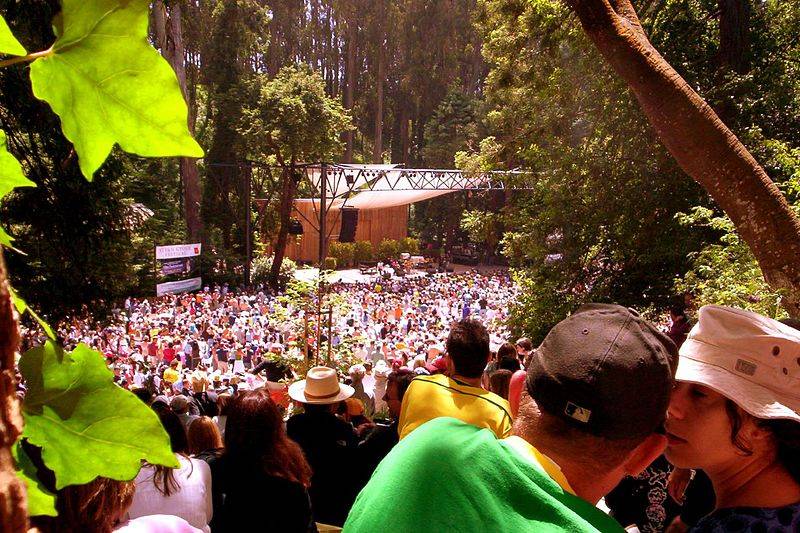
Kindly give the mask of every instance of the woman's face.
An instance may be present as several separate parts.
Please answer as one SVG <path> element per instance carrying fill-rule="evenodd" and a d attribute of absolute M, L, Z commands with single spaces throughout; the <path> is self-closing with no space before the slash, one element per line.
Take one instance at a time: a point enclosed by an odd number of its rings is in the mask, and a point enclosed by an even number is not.
<path fill-rule="evenodd" d="M 710 472 L 722 469 L 741 460 L 743 454 L 731 441 L 732 424 L 726 409 L 727 398 L 705 386 L 683 382 L 677 382 L 672 394 L 667 416 L 666 425 L 668 444 L 665 454 L 668 460 L 678 468 L 701 468 Z"/>

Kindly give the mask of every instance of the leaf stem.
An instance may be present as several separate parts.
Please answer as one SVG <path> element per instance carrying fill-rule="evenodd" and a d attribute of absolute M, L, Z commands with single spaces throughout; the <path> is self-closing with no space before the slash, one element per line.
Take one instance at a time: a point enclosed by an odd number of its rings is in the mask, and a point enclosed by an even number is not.
<path fill-rule="evenodd" d="M 46 50 L 34 53 L 29 54 L 24 56 L 14 57 L 6 60 L 0 61 L 0 68 L 10 66 L 18 63 L 27 62 L 31 62 L 39 58 L 49 56 L 53 54 L 53 49 L 52 47 Z"/>

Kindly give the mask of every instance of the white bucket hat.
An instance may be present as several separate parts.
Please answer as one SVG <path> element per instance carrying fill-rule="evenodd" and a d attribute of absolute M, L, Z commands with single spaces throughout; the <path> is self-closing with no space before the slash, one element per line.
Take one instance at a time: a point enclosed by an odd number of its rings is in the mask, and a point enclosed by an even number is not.
<path fill-rule="evenodd" d="M 675 379 L 708 386 L 731 400 L 753 416 L 763 419 L 790 419 L 800 422 L 800 332 L 773 319 L 745 310 L 713 305 L 708 305 L 699 309 L 698 320 L 679 352 L 680 356 Z"/>
<path fill-rule="evenodd" d="M 289 396 L 296 401 L 309 404 L 330 404 L 338 402 L 348 398 L 354 394 L 354 389 L 347 385 L 341 384 L 338 380 L 337 374 L 335 370 L 327 367 L 321 367 L 313 367 L 308 371 L 306 379 L 297 382 L 290 385 L 288 392 Z"/>

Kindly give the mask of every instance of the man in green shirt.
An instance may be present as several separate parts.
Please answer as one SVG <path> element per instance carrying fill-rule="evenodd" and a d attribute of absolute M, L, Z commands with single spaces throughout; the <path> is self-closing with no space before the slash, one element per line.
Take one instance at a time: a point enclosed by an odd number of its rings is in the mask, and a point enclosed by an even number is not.
<path fill-rule="evenodd" d="M 620 526 L 594 505 L 626 475 L 636 475 L 664 451 L 667 439 L 658 432 L 665 417 L 678 355 L 674 343 L 634 312 L 620 306 L 589 304 L 554 327 L 532 359 L 512 436 L 501 440 L 492 433 L 452 418 L 437 418 L 418 427 L 386 457 L 358 497 L 344 526 L 345 532 L 492 531 L 621 531 Z"/>

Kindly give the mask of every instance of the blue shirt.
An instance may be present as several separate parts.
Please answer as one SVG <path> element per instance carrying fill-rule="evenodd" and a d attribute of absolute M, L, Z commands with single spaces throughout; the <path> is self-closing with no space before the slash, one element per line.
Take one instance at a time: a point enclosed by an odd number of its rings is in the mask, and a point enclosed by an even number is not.
<path fill-rule="evenodd" d="M 713 512 L 702 519 L 694 527 L 690 529 L 690 533 L 702 533 L 773 532 L 795 532 L 800 531 L 800 502 L 794 504 L 777 508 L 763 508 L 741 507 L 722 509 Z"/>

